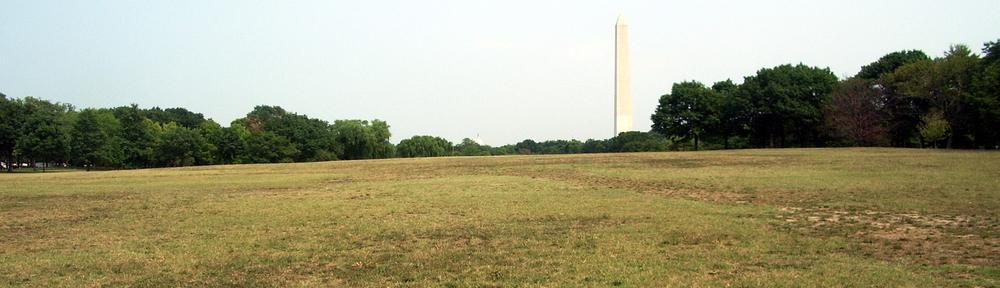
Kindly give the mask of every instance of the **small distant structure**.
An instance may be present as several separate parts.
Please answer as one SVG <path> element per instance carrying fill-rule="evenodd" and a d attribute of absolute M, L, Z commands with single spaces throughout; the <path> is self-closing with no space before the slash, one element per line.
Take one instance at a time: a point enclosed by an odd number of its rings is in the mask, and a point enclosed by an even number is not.
<path fill-rule="evenodd" d="M 482 139 L 478 133 L 477 132 L 476 138 L 473 139 L 474 142 L 480 145 L 485 145 L 484 141 Z"/>

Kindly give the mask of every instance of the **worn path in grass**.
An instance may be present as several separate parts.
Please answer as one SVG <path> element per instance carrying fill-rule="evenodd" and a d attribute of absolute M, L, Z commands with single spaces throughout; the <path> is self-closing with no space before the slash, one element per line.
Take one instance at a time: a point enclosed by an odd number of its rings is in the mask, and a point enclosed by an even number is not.
<path fill-rule="evenodd" d="M 294 164 L 221 166 L 124 171 L 0 175 L 0 286 L 206 285 L 273 286 L 637 286 L 916 286 L 1000 286 L 1000 152 L 881 149 L 787 149 L 705 152 L 405 159 Z"/>

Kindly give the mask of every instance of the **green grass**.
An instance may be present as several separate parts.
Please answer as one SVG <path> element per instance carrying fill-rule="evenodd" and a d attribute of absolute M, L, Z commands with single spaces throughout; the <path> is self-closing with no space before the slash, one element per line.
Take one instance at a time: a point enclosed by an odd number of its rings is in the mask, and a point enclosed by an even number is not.
<path fill-rule="evenodd" d="M 791 149 L 703 152 L 407 159 L 267 165 L 220 166 L 125 171 L 0 174 L 0 286 L 476 286 L 705 286 L 903 286 L 1000 286 L 1000 152 L 877 149 Z"/>

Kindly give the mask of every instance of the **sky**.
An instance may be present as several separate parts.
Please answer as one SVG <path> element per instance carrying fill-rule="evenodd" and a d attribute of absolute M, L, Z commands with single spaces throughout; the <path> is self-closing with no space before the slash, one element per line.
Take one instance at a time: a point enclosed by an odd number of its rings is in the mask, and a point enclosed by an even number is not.
<path fill-rule="evenodd" d="M 290 111 L 329 121 L 340 119 L 382 119 L 390 123 L 394 143 L 414 135 L 436 135 L 456 142 L 464 138 L 479 138 L 489 145 L 511 144 L 526 139 L 604 139 L 613 136 L 614 52 L 614 23 L 623 14 L 630 26 L 630 34 L 635 130 L 648 131 L 659 97 L 670 92 L 671 84 L 692 79 L 709 84 L 730 78 L 738 83 L 761 68 L 793 63 L 829 68 L 842 79 L 889 52 L 917 48 L 937 58 L 952 44 L 967 44 L 977 52 L 985 42 L 1000 39 L 1000 1 L 881 0 L 851 1 L 483 1 L 469 0 L 441 1 L 152 1 L 0 0 L 0 91 L 10 97 L 33 96 L 83 107 L 114 107 L 134 103 L 144 107 L 183 107 L 203 114 L 225 126 L 260 105 L 278 105 Z"/>

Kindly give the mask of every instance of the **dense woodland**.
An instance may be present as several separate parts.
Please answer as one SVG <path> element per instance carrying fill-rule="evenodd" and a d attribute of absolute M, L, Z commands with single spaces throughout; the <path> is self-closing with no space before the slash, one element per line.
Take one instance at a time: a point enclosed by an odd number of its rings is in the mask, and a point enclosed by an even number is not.
<path fill-rule="evenodd" d="M 625 152 L 773 147 L 872 146 L 998 149 L 1000 139 L 1000 41 L 985 44 L 980 56 L 964 45 L 953 46 L 940 58 L 930 58 L 923 51 L 908 50 L 891 53 L 866 66 L 854 77 L 840 80 L 830 70 L 800 64 L 761 69 L 738 85 L 729 79 L 709 86 L 693 80 L 674 84 L 670 93 L 660 97 L 651 132 L 626 132 L 607 140 L 558 140 L 537 142 L 529 139 L 512 145 L 493 147 L 480 144 L 468 138 L 457 144 L 435 136 L 413 136 L 393 146 L 388 123 L 378 120 L 337 120 L 333 123 L 286 111 L 278 106 L 260 106 L 226 127 L 184 108 L 141 108 L 135 105 L 112 108 L 87 108 L 78 110 L 71 105 L 31 97 L 10 98 L 0 93 L 0 159 L 8 172 L 26 162 L 30 167 L 69 166 L 90 169 L 112 169 L 248 163 L 269 163 L 414 157 Z"/>

